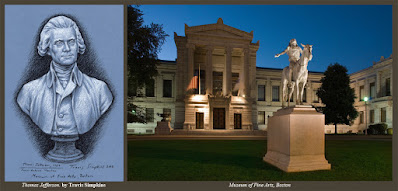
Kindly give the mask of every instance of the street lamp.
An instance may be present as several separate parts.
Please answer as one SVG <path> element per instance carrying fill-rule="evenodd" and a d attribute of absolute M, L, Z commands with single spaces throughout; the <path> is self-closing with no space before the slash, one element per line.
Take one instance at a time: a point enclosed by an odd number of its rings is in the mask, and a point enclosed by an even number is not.
<path fill-rule="evenodd" d="M 365 105 L 365 135 L 367 135 L 367 128 L 368 130 L 367 123 L 367 105 L 368 97 L 364 97 Z"/>

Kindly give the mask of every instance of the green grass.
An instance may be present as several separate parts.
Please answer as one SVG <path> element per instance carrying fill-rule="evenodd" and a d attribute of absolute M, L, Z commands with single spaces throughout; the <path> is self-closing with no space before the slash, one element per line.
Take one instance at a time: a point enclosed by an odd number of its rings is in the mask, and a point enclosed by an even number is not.
<path fill-rule="evenodd" d="M 325 156 L 333 168 L 329 171 L 321 171 L 290 173 L 286 173 L 273 166 L 263 162 L 262 158 L 266 152 L 266 141 L 244 141 L 240 140 L 232 141 L 210 140 L 134 140 L 128 142 L 128 180 L 133 181 L 236 181 L 280 181 L 284 180 L 297 181 L 392 181 L 392 141 L 326 141 Z"/>

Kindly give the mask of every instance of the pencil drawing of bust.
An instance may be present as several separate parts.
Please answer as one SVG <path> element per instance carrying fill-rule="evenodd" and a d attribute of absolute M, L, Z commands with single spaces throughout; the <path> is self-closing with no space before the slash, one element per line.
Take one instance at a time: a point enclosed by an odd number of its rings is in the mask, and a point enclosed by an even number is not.
<path fill-rule="evenodd" d="M 77 161 L 83 157 L 83 153 L 75 147 L 75 141 L 79 139 L 79 134 L 83 134 L 89 131 L 94 126 L 97 121 L 109 108 L 113 101 L 113 96 L 109 88 L 105 82 L 87 75 L 81 72 L 77 65 L 78 54 L 84 54 L 86 47 L 84 40 L 75 22 L 71 19 L 65 16 L 55 16 L 48 21 L 44 26 L 40 34 L 40 40 L 37 47 L 37 51 L 40 56 L 50 56 L 52 60 L 50 64 L 49 71 L 44 75 L 23 85 L 17 96 L 17 102 L 22 111 L 28 115 L 31 119 L 43 132 L 52 136 L 51 139 L 55 142 L 55 146 L 45 157 L 51 161 L 65 163 Z"/>

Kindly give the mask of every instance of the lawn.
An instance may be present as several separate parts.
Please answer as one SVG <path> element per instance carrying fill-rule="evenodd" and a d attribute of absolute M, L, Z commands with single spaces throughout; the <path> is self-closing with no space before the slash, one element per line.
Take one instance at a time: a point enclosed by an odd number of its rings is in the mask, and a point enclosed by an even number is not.
<path fill-rule="evenodd" d="M 348 141 L 344 140 L 326 141 L 325 156 L 333 168 L 329 171 L 321 171 L 290 173 L 286 173 L 273 166 L 263 162 L 262 158 L 266 152 L 266 141 L 220 140 L 132 140 L 128 142 L 128 180 L 133 181 L 252 181 L 281 181 L 285 180 L 298 181 L 392 181 L 392 141 Z"/>

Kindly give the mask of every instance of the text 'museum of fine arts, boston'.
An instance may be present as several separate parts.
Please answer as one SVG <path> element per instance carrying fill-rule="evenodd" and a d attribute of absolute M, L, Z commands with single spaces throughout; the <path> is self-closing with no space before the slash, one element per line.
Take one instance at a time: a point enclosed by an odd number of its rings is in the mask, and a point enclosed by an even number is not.
<path fill-rule="evenodd" d="M 171 115 L 170 126 L 176 130 L 180 129 L 193 131 L 214 130 L 222 129 L 235 131 L 254 130 L 267 130 L 268 117 L 282 107 L 282 86 L 281 79 L 282 69 L 256 67 L 256 57 L 260 42 L 253 43 L 253 31 L 249 33 L 224 24 L 221 18 L 216 23 L 191 27 L 185 24 L 185 36 L 180 36 L 174 32 L 174 38 L 177 49 L 177 61 L 161 61 L 157 67 L 158 74 L 153 80 L 153 85 L 138 90 L 132 100 L 134 104 L 140 107 L 146 115 L 147 123 L 129 123 L 127 127 L 130 134 L 153 133 L 156 126 L 156 122 L 162 120 L 157 114 L 162 113 Z M 351 86 L 355 91 L 356 97 L 354 105 L 359 113 L 358 117 L 351 126 L 345 125 L 338 125 L 338 133 L 361 132 L 366 128 L 365 119 L 368 124 L 385 123 L 392 129 L 392 59 L 382 57 L 379 62 L 375 62 L 372 67 L 350 74 Z M 309 72 L 307 84 L 304 89 L 303 103 L 317 107 L 323 106 L 322 101 L 317 97 L 316 92 L 321 85 L 320 79 L 324 76 L 322 72 Z M 325 125 L 325 133 L 334 133 L 334 125 Z M 294 95 L 289 105 L 293 105 L 296 101 Z M 370 97 L 369 102 L 364 102 L 364 97 Z"/>

